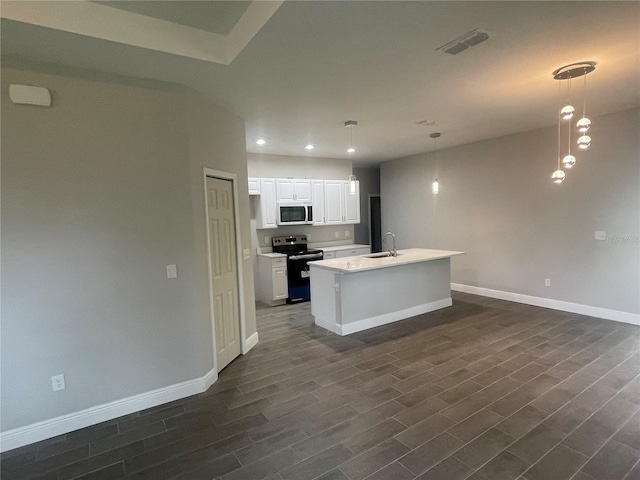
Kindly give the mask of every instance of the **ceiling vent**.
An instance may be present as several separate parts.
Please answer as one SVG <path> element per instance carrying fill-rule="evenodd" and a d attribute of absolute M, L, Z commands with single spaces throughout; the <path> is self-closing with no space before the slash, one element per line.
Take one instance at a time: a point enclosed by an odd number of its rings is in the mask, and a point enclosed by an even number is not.
<path fill-rule="evenodd" d="M 437 48 L 436 50 L 441 50 L 448 54 L 455 55 L 471 47 L 483 42 L 489 38 L 488 34 L 478 29 L 475 29 Z"/>

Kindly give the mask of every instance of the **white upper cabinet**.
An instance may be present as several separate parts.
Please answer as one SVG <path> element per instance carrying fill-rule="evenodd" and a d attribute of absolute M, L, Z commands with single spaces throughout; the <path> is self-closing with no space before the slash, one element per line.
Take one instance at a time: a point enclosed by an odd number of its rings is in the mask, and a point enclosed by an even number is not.
<path fill-rule="evenodd" d="M 313 225 L 326 225 L 325 216 L 324 185 L 324 180 L 311 180 L 313 223 Z"/>
<path fill-rule="evenodd" d="M 325 197 L 324 195 L 325 211 L 325 221 L 326 225 L 339 224 L 343 223 L 344 200 L 343 187 L 344 181 L 338 180 L 324 180 L 324 189 Z"/>
<path fill-rule="evenodd" d="M 349 180 L 323 180 L 259 178 L 249 178 L 249 190 L 251 195 L 257 195 L 258 207 L 256 211 L 256 228 L 262 229 L 271 228 L 277 228 L 277 212 L 279 203 L 307 203 L 312 206 L 313 224 L 317 226 L 360 223 L 360 201 L 359 182 L 356 182 L 356 192 L 351 194 L 351 186 Z"/>
<path fill-rule="evenodd" d="M 276 194 L 276 183 L 275 179 L 269 178 L 262 178 L 260 181 L 260 190 L 259 205 L 256 214 L 256 228 L 264 229 L 269 228 L 277 228 L 277 221 L 276 217 L 277 213 Z"/>
<path fill-rule="evenodd" d="M 355 193 L 351 193 L 351 186 L 349 181 L 346 181 L 343 187 L 344 195 L 344 218 L 343 223 L 360 223 L 360 205 L 359 182 L 356 180 L 356 186 Z"/>
<path fill-rule="evenodd" d="M 260 186 L 260 178 L 248 178 L 248 189 L 249 195 L 260 195 L 261 191 Z"/>
<path fill-rule="evenodd" d="M 360 211 L 359 182 L 356 182 L 356 192 L 351 194 L 350 182 L 341 180 L 325 180 L 325 216 L 327 225 L 336 224 L 343 224 L 360 223 Z"/>
<path fill-rule="evenodd" d="M 277 179 L 277 202 L 311 202 L 311 181 L 304 179 Z"/>

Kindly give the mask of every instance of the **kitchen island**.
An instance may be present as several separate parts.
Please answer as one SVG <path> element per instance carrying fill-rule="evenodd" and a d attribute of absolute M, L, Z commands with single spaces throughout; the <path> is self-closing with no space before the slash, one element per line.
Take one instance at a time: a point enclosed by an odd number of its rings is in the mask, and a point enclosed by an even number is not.
<path fill-rule="evenodd" d="M 466 252 L 414 248 L 397 251 L 397 255 L 374 258 L 370 255 L 356 256 L 310 262 L 311 282 L 311 309 L 316 324 L 340 335 L 346 335 L 447 307 L 452 305 L 450 289 L 450 258 Z"/>

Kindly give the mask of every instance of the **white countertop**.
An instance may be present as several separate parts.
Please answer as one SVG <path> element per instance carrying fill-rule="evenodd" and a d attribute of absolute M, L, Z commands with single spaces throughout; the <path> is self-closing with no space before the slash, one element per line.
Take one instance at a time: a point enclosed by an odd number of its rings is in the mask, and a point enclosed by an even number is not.
<path fill-rule="evenodd" d="M 338 271 L 342 273 L 353 273 L 370 270 L 404 265 L 414 263 L 430 261 L 464 254 L 467 252 L 428 249 L 416 248 L 410 249 L 398 250 L 398 257 L 367 258 L 367 256 L 354 256 L 310 262 L 308 266 Z"/>
<path fill-rule="evenodd" d="M 352 244 L 348 245 L 326 246 L 311 247 L 315 249 L 320 249 L 324 252 L 330 252 L 335 251 L 348 250 L 358 248 L 368 248 L 369 246 L 370 245 L 356 244 Z"/>
<path fill-rule="evenodd" d="M 274 253 L 271 252 L 267 253 L 261 253 L 257 255 L 259 256 L 271 258 L 276 258 L 285 257 L 286 259 L 286 254 L 280 253 Z"/>

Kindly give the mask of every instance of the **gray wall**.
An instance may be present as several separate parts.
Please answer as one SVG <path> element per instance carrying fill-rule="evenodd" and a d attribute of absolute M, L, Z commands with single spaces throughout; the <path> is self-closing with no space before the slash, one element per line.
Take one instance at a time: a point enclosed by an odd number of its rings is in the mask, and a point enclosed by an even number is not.
<path fill-rule="evenodd" d="M 556 128 L 552 127 L 447 149 L 439 152 L 440 194 L 433 196 L 430 191 L 431 179 L 436 176 L 434 154 L 424 154 L 382 163 L 381 180 L 383 231 L 390 230 L 396 233 L 399 248 L 424 247 L 467 251 L 468 255 L 452 258 L 452 282 L 640 314 L 640 248 L 639 244 L 640 176 L 639 109 L 632 109 L 592 119 L 592 147 L 587 151 L 577 153 L 578 163 L 567 175 L 565 182 L 556 186 L 549 179 L 556 167 L 557 145 Z M 594 232 L 605 230 L 610 242 L 595 241 Z M 544 287 L 544 278 L 551 278 L 551 287 Z"/>
<path fill-rule="evenodd" d="M 380 195 L 380 167 L 374 168 L 354 168 L 354 173 L 359 181 L 360 191 L 360 211 L 361 223 L 354 226 L 354 237 L 357 244 L 369 244 L 369 203 L 369 195 Z"/>
<path fill-rule="evenodd" d="M 241 239 L 246 249 L 250 243 L 243 122 L 190 90 L 164 85 L 146 89 L 128 80 L 109 77 L 102 81 L 96 72 L 81 78 L 75 73 L 49 74 L 3 67 L 1 96 L 2 118 L 2 432 L 12 429 L 203 376 L 214 367 L 209 310 L 202 168 L 206 166 L 238 174 L 240 189 Z M 31 84 L 50 88 L 54 102 L 51 108 L 12 105 L 8 98 L 9 83 Z M 256 331 L 251 261 L 240 266 L 244 274 L 249 336 Z M 66 376 L 67 390 L 52 393 L 50 376 L 62 373 Z M 167 280 L 166 264 L 178 264 L 178 279 Z"/>

